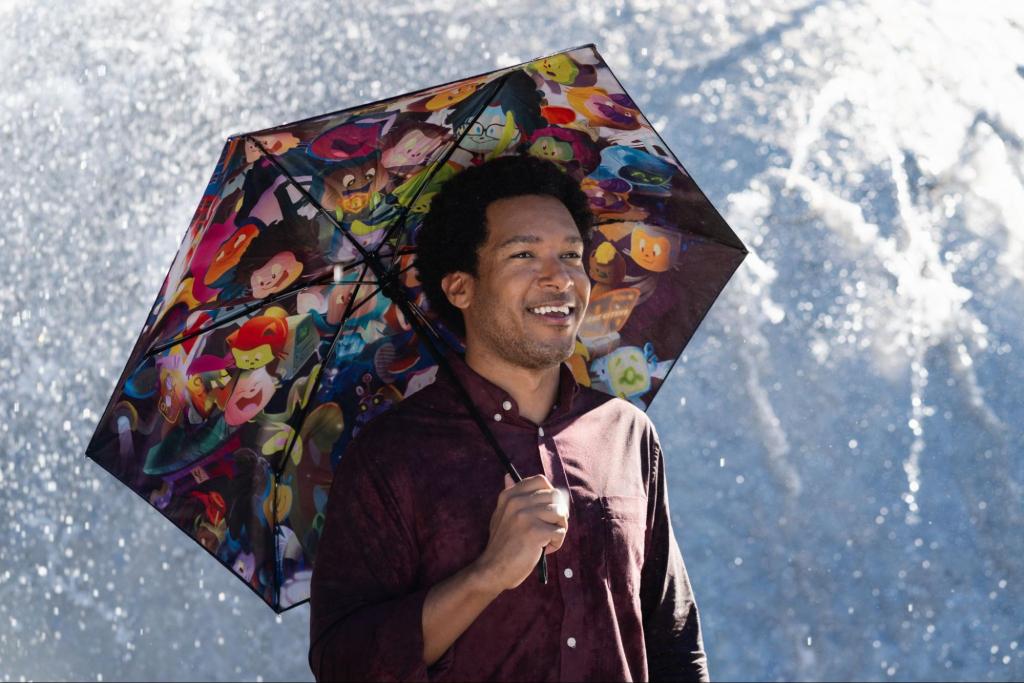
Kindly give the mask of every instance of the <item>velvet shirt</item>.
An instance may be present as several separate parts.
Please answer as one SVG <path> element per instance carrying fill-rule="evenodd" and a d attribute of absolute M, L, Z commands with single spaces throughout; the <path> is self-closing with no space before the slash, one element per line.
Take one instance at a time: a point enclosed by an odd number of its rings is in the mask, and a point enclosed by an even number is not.
<path fill-rule="evenodd" d="M 312 578 L 309 664 L 317 680 L 512 680 L 535 681 L 633 680 L 709 680 L 696 601 L 671 523 L 662 451 L 653 425 L 645 413 L 626 401 L 578 385 L 566 365 L 561 365 L 558 395 L 549 416 L 539 425 L 520 416 L 512 397 L 452 355 L 453 370 L 522 477 L 544 473 L 554 485 L 570 491 L 569 529 L 561 549 L 548 555 L 549 583 L 542 585 L 535 572 L 518 587 L 500 594 L 432 667 L 423 662 L 422 608 L 429 588 L 473 562 L 487 546 L 491 516 L 504 485 L 504 469 L 472 419 L 452 380 L 439 370 L 437 380 L 371 421 L 351 442 L 336 467 Z"/>

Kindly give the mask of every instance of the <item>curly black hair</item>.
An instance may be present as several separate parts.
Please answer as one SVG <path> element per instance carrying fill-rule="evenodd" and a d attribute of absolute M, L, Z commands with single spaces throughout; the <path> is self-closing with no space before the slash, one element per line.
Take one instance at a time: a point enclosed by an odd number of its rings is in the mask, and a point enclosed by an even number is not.
<path fill-rule="evenodd" d="M 453 332 L 465 337 L 464 321 L 461 311 L 450 303 L 441 287 L 441 279 L 449 273 L 459 271 L 478 276 L 478 251 L 487 239 L 486 210 L 490 203 L 500 199 L 525 195 L 549 195 L 561 201 L 569 211 L 585 244 L 589 244 L 594 220 L 587 197 L 576 180 L 554 162 L 525 154 L 499 157 L 463 171 L 445 183 L 434 198 L 417 234 L 417 256 L 414 264 L 430 307 Z"/>

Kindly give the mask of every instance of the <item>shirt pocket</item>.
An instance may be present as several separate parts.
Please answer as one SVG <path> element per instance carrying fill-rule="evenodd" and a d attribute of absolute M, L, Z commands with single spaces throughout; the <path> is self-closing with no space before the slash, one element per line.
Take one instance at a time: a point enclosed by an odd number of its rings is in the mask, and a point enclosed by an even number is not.
<path fill-rule="evenodd" d="M 612 589 L 637 593 L 639 589 L 640 579 L 645 554 L 647 503 L 646 497 L 614 495 L 600 497 L 604 535 L 605 566 Z"/>

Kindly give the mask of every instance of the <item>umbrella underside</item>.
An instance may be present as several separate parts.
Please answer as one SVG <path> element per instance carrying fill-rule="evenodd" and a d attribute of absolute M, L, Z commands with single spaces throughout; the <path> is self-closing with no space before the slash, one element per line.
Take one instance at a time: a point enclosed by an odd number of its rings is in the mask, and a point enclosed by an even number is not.
<path fill-rule="evenodd" d="M 430 313 L 412 267 L 416 230 L 440 186 L 460 170 L 498 156 L 527 153 L 552 160 L 579 181 L 599 222 L 585 255 L 594 290 L 570 365 L 579 382 L 647 407 L 688 340 L 747 252 L 618 82 L 592 45 L 373 104 L 230 138 L 86 453 L 151 504 L 222 562 L 278 612 L 305 601 L 333 471 L 348 442 L 372 418 L 433 381 L 438 367 L 400 307 L 386 293 L 397 286 L 450 347 L 460 350 L 460 341 Z"/>

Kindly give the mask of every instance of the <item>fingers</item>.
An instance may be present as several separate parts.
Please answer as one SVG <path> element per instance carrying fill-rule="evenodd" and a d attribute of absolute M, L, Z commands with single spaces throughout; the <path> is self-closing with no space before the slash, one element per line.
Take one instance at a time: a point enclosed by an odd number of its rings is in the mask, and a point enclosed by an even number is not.
<path fill-rule="evenodd" d="M 519 493 L 531 493 L 540 490 L 549 490 L 554 488 L 545 475 L 541 474 L 524 478 L 514 486 Z M 506 482 L 512 478 L 506 474 Z"/>
<path fill-rule="evenodd" d="M 544 554 L 551 554 L 559 550 L 563 544 L 567 533 L 567 528 L 559 526 L 552 530 L 550 539 L 544 550 Z"/>
<path fill-rule="evenodd" d="M 543 548 L 545 554 L 550 554 L 560 549 L 566 536 L 568 528 L 568 513 L 567 506 L 561 499 L 553 502 L 530 506 L 520 510 L 518 514 L 530 519 L 532 528 Z M 560 498 L 557 491 L 555 496 Z"/>
<path fill-rule="evenodd" d="M 553 524 L 563 526 L 567 526 L 568 522 L 568 515 L 565 506 L 557 502 L 530 506 L 524 509 L 519 513 L 521 514 L 536 518 L 548 524 Z"/>
<path fill-rule="evenodd" d="M 526 478 L 515 484 L 510 475 L 506 473 L 504 479 L 505 488 L 499 493 L 497 504 L 498 509 L 503 508 L 509 499 L 516 496 L 528 495 L 540 491 L 551 491 L 555 490 L 548 479 L 543 475 L 537 475 Z"/>

